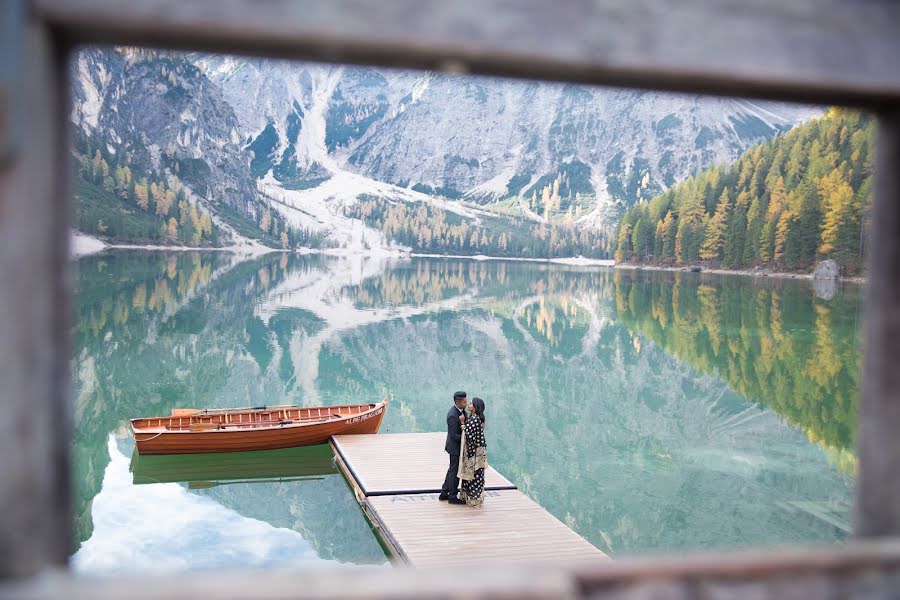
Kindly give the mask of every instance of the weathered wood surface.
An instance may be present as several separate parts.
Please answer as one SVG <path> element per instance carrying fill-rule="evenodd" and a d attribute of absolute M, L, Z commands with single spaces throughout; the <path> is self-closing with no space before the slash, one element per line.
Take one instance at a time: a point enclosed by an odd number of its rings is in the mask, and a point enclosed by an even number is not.
<path fill-rule="evenodd" d="M 789 576 L 807 576 L 853 580 L 861 576 L 876 579 L 883 576 L 900 574 L 900 538 L 894 537 L 875 541 L 858 541 L 832 546 L 756 549 L 739 551 L 697 552 L 678 555 L 636 557 L 619 559 L 588 568 L 577 568 L 570 570 L 582 589 L 592 590 L 609 586 L 669 580 L 684 583 L 710 581 L 777 583 Z"/>
<path fill-rule="evenodd" d="M 70 202 L 66 175 L 70 170 L 64 97 L 68 91 L 62 55 L 46 27 L 30 22 L 22 32 L 23 79 L 17 83 L 28 109 L 22 116 L 23 143 L 0 169 L 0 405 L 4 415 L 0 427 L 0 577 L 27 576 L 50 564 L 66 564 L 71 530 L 69 491 L 69 353 L 68 222 Z"/>
<path fill-rule="evenodd" d="M 338 465 L 349 481 L 363 509 L 378 529 L 381 536 L 399 562 L 419 567 L 433 566 L 511 563 L 573 562 L 606 560 L 607 556 L 518 490 L 511 483 L 490 467 L 486 475 L 486 499 L 481 509 L 438 501 L 438 495 L 448 463 L 444 433 L 412 433 L 341 436 L 331 438 Z"/>
<path fill-rule="evenodd" d="M 22 37 L 24 21 L 24 0 L 6 0 L 0 7 L 0 169 L 8 161 L 12 160 L 13 156 L 21 142 L 21 128 L 24 108 L 21 95 L 22 61 Z"/>
<path fill-rule="evenodd" d="M 864 366 L 857 437 L 859 465 L 855 499 L 854 528 L 858 536 L 900 536 L 900 413 L 900 104 L 892 110 L 879 113 L 874 200 L 872 211 L 872 238 L 868 260 L 868 281 L 864 310 L 865 319 Z"/>
<path fill-rule="evenodd" d="M 187 574 L 177 578 L 140 576 L 111 579 L 80 578 L 62 573 L 49 573 L 23 582 L 0 584 L 0 599 L 33 600 L 64 598 L 75 600 L 142 600 L 152 598 L 195 600 L 199 598 L 220 599 L 342 598 L 353 599 L 401 598 L 456 599 L 570 598 L 619 599 L 627 600 L 711 598 L 748 599 L 867 598 L 887 599 L 900 597 L 900 537 L 889 541 L 851 543 L 831 548 L 807 548 L 623 559 L 573 567 L 502 565 L 471 569 L 449 568 L 376 570 L 370 569 L 259 572 L 255 571 Z"/>
<path fill-rule="evenodd" d="M 439 501 L 437 494 L 375 496 L 365 498 L 367 512 L 372 515 L 385 535 L 390 536 L 391 546 L 398 548 L 403 562 L 418 567 L 451 567 L 467 565 L 492 565 L 504 563 L 549 563 L 572 565 L 579 562 L 606 561 L 608 557 L 518 490 L 487 491 L 482 508 L 452 505 Z"/>
<path fill-rule="evenodd" d="M 900 99 L 900 72 L 895 65 L 900 52 L 900 4 L 892 0 L 600 0 L 518 0 L 461 0 L 453 3 L 440 0 L 300 0 L 265 2 L 250 0 L 138 0 L 123 3 L 116 0 L 31 0 L 33 12 L 73 40 L 90 43 L 140 44 L 394 66 L 688 91 L 777 97 L 830 102 L 868 102 Z"/>
<path fill-rule="evenodd" d="M 576 590 L 572 578 L 561 572 L 549 570 L 538 572 L 523 569 L 483 570 L 464 573 L 447 569 L 420 571 L 409 569 L 350 569 L 345 568 L 296 571 L 231 571 L 212 574 L 192 574 L 176 577 L 146 576 L 106 580 L 75 577 L 57 573 L 19 584 L 0 584 L 0 599 L 19 600 L 146 600 L 159 598 L 193 600 L 256 599 L 260 600 L 315 599 L 383 600 L 429 598 L 447 600 L 469 600 L 477 598 L 545 600 L 576 598 Z"/>
<path fill-rule="evenodd" d="M 402 494 L 439 492 L 448 467 L 448 456 L 444 450 L 445 433 L 412 433 L 408 434 L 385 434 L 338 436 L 332 437 L 332 445 L 336 452 L 340 453 L 353 471 L 360 488 L 365 495 Z M 486 489 L 513 489 L 517 487 L 489 466 L 486 472 Z"/>
<path fill-rule="evenodd" d="M 688 91 L 883 105 L 899 99 L 900 4 L 887 0 L 797 0 L 651 0 L 544 3 L 540 0 L 467 2 L 347 0 L 255 3 L 251 0 L 141 0 L 124 4 L 109 0 L 30 0 L 26 86 L 0 87 L 0 102 L 15 89 L 25 89 L 27 144 L 0 168 L 0 342 L 0 395 L 10 416 L 0 430 L 3 461 L 0 491 L 0 576 L 21 576 L 65 557 L 69 532 L 66 440 L 63 396 L 66 389 L 68 289 L 65 285 L 66 199 L 60 156 L 64 149 L 60 84 L 65 80 L 55 46 L 60 39 L 91 43 L 144 44 L 413 67 Z M 91 580 L 49 574 L 17 584 L 0 583 L 0 598 L 74 598 L 493 597 L 689 598 L 694 597 L 897 597 L 900 587 L 899 540 L 882 545 L 855 542 L 833 550 L 759 553 L 611 562 L 590 571 L 476 569 L 462 577 L 444 570 L 343 573 L 200 574 L 183 578 Z M 898 151 L 899 117 L 883 109 L 873 258 L 867 309 L 866 364 L 860 430 L 860 472 L 856 516 L 857 529 L 862 536 L 897 534 L 898 387 L 894 378 L 897 344 Z"/>

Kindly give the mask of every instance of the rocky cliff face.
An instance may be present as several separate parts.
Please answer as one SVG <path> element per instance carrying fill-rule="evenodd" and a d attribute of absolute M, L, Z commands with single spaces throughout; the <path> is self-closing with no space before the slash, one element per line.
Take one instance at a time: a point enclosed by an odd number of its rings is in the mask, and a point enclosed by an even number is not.
<path fill-rule="evenodd" d="M 583 225 L 604 226 L 614 224 L 624 207 L 650 197 L 709 164 L 731 161 L 743 150 L 821 112 L 812 107 L 579 86 L 206 55 L 175 56 L 95 49 L 83 51 L 75 62 L 75 104 L 72 116 L 80 131 L 104 140 L 112 150 L 130 152 L 155 168 L 168 153 L 189 173 L 180 175 L 210 202 L 223 202 L 247 215 L 256 215 L 257 188 L 276 203 L 275 207 L 292 223 L 338 235 L 353 224 L 341 219 L 342 207 L 363 193 L 416 201 L 437 197 L 473 202 L 538 220 L 548 216 L 539 206 L 545 191 L 559 196 L 554 209 L 559 216 L 572 206 Z M 359 239 L 345 232 L 344 244 Z"/>
<path fill-rule="evenodd" d="M 92 49 L 79 52 L 73 63 L 73 119 L 77 135 L 86 137 L 113 156 L 125 156 L 135 172 L 164 172 L 181 180 L 193 193 L 194 199 L 214 208 L 227 207 L 248 218 L 255 218 L 262 206 L 250 169 L 248 153 L 239 134 L 240 129 L 234 110 L 224 99 L 219 87 L 204 75 L 198 67 L 180 56 L 144 51 Z"/>
<path fill-rule="evenodd" d="M 313 179 L 321 179 L 336 168 L 428 194 L 488 203 L 502 198 L 540 196 L 542 188 L 559 178 L 568 196 L 580 195 L 599 223 L 617 218 L 617 208 L 650 197 L 707 165 L 733 160 L 742 150 L 771 137 L 820 112 L 816 108 L 784 104 L 484 78 L 214 57 L 195 57 L 240 115 L 244 134 L 256 140 L 270 137 L 272 175 L 289 187 L 297 187 L 293 180 L 314 169 Z"/>

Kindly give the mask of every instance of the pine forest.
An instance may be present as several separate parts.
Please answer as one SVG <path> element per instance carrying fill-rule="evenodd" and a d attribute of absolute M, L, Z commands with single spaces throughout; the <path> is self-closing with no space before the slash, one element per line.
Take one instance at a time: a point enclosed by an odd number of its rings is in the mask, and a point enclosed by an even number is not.
<path fill-rule="evenodd" d="M 625 212 L 617 230 L 615 261 L 665 265 L 704 264 L 732 269 L 764 268 L 776 271 L 807 272 L 820 260 L 835 259 L 844 275 L 859 275 L 863 266 L 868 225 L 874 134 L 874 121 L 864 114 L 833 108 L 822 117 L 794 129 L 773 140 L 744 152 L 732 166 L 712 168 L 684 181 L 651 200 L 634 205 Z"/>

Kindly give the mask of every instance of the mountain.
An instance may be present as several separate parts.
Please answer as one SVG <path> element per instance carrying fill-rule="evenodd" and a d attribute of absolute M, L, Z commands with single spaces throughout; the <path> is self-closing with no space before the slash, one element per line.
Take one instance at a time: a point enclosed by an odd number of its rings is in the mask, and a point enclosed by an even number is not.
<path fill-rule="evenodd" d="M 167 156 L 178 164 L 181 178 L 197 193 L 213 202 L 226 203 L 242 213 L 253 214 L 256 190 L 246 161 L 232 161 L 243 152 L 236 116 L 230 105 L 225 102 L 220 90 L 193 65 L 179 58 L 153 53 L 151 60 L 143 60 L 138 52 L 126 55 L 116 52 L 87 51 L 79 54 L 76 65 L 79 75 L 74 86 L 74 122 L 81 130 L 109 148 L 111 154 L 131 154 L 131 162 L 147 169 L 160 168 Z"/>
<path fill-rule="evenodd" d="M 534 237 L 533 224 L 560 228 L 559 236 L 578 241 L 580 227 L 609 230 L 628 206 L 657 194 L 708 165 L 732 161 L 744 150 L 822 112 L 813 107 L 498 79 L 195 54 L 186 55 L 124 49 L 110 50 L 86 49 L 75 58 L 73 119 L 79 132 L 107 154 L 127 153 L 144 166 L 168 177 L 176 176 L 216 217 L 227 208 L 234 229 L 239 218 L 256 228 L 269 210 L 266 236 L 288 229 L 317 233 L 332 244 L 356 248 L 390 245 L 395 239 L 375 222 L 359 223 L 358 198 L 429 204 L 495 238 L 497 227 L 516 230 L 521 238 Z M 481 215 L 494 216 L 483 226 Z"/>
<path fill-rule="evenodd" d="M 101 203 L 101 209 L 109 213 L 105 227 L 113 225 L 113 215 L 123 208 L 115 204 L 116 196 L 154 214 L 164 225 L 169 209 L 158 210 L 165 202 L 149 193 L 149 184 L 180 190 L 179 201 L 207 207 L 216 214 L 237 214 L 249 219 L 258 219 L 265 207 L 260 200 L 246 161 L 234 159 L 244 152 L 237 133 L 237 119 L 217 87 L 204 76 L 197 67 L 177 56 L 145 51 L 121 51 L 89 49 L 79 53 L 74 60 L 72 95 L 76 154 L 95 160 L 98 167 L 87 174 L 83 168 L 77 189 L 82 206 L 89 200 Z M 152 220 L 147 231 L 130 229 L 128 233 L 152 238 L 156 223 Z M 146 221 L 146 217 L 135 210 L 131 221 Z M 79 214 L 79 225 L 90 225 L 92 220 L 82 224 L 84 214 Z M 95 190 L 84 184 L 96 183 Z M 127 175 L 118 174 L 127 167 Z"/>
<path fill-rule="evenodd" d="M 873 167 L 874 121 L 865 114 L 832 108 L 825 116 L 809 122 L 769 142 L 747 150 L 732 165 L 714 167 L 676 185 L 666 193 L 628 209 L 619 225 L 616 260 L 683 264 L 701 260 L 731 268 L 763 267 L 780 271 L 809 271 L 817 260 L 834 259 L 846 276 L 860 273 L 863 263 Z"/>
<path fill-rule="evenodd" d="M 317 65 L 217 56 L 193 58 L 221 88 L 241 117 L 242 130 L 265 150 L 273 178 L 287 188 L 297 187 L 296 181 L 322 178 L 337 169 L 429 194 L 487 204 L 507 198 L 540 197 L 542 190 L 559 178 L 562 211 L 579 195 L 583 210 L 602 224 L 617 220 L 616 208 L 653 195 L 706 166 L 733 160 L 746 148 L 786 130 L 821 111 L 805 106 L 499 79 L 451 76 L 431 73 Z"/>
<path fill-rule="evenodd" d="M 274 404 L 335 405 L 388 395 L 393 397 L 382 432 L 428 431 L 440 427 L 448 396 L 462 381 L 488 401 L 492 464 L 529 496 L 605 552 L 682 548 L 687 541 L 713 546 L 807 539 L 842 540 L 842 530 L 791 509 L 773 508 L 772 498 L 841 506 L 852 493 L 853 443 L 858 396 L 858 343 L 849 322 L 861 300 L 855 287 L 826 302 L 814 297 L 802 281 L 728 278 L 715 288 L 700 279 L 668 273 L 546 268 L 525 262 L 482 262 L 432 258 L 388 259 L 280 254 L 242 261 L 227 253 L 139 253 L 89 257 L 77 263 L 73 369 L 76 540 L 92 537 L 94 499 L 106 486 L 108 436 L 134 415 L 167 414 L 172 408 Z M 355 501 L 338 476 L 318 481 L 219 486 L 196 491 L 247 516 L 301 532 L 322 558 L 358 561 L 378 549 L 360 512 L 347 509 Z M 731 506 L 737 488 L 744 500 Z"/>

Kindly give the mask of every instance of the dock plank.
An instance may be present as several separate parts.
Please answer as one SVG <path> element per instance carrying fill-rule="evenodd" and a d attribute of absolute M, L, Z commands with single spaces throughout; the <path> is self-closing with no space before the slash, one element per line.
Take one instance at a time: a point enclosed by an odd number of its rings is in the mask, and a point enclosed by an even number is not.
<path fill-rule="evenodd" d="M 407 434 L 374 434 L 335 436 L 332 440 L 332 445 L 352 471 L 359 486 L 366 496 L 375 495 L 421 493 L 439 493 L 448 464 L 448 456 L 444 450 L 445 433 L 411 433 Z M 487 490 L 515 489 L 515 485 L 489 466 L 485 474 Z"/>
<path fill-rule="evenodd" d="M 477 508 L 450 505 L 438 501 L 435 494 L 415 495 L 378 496 L 366 498 L 368 510 L 391 537 L 395 545 L 402 548 L 405 561 L 416 566 L 446 565 L 491 562 L 537 562 L 606 559 L 605 555 L 518 490 L 501 490 L 487 493 L 483 507 Z"/>
<path fill-rule="evenodd" d="M 597 562 L 608 557 L 520 491 L 502 475 L 490 468 L 486 474 L 487 489 L 483 506 L 478 508 L 450 504 L 437 500 L 442 474 L 447 469 L 443 433 L 335 436 L 331 442 L 340 468 L 356 491 L 357 498 L 397 560 L 418 567 L 494 563 Z"/>

